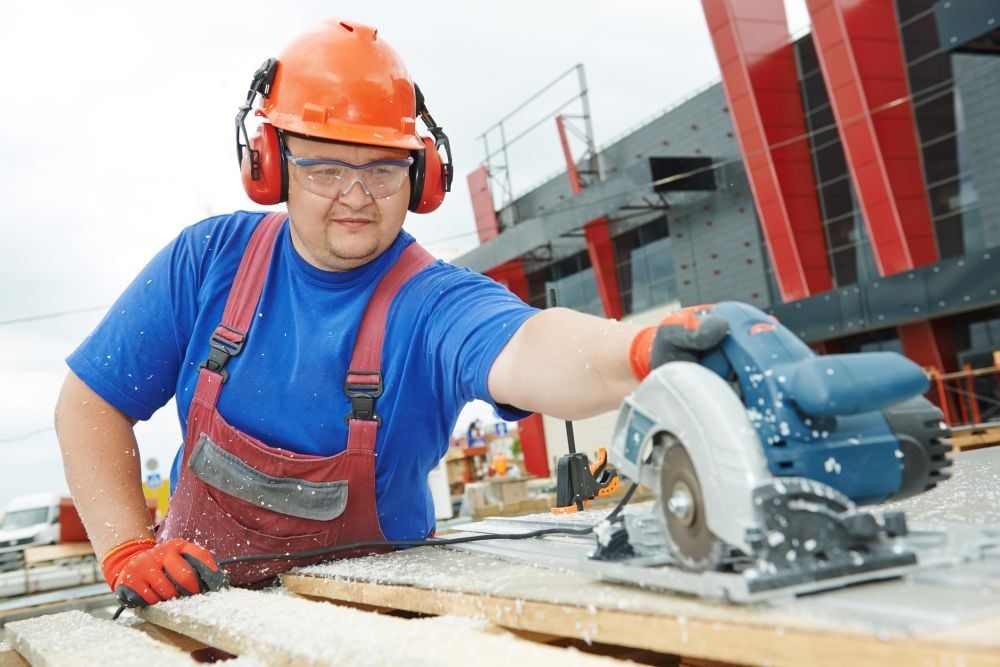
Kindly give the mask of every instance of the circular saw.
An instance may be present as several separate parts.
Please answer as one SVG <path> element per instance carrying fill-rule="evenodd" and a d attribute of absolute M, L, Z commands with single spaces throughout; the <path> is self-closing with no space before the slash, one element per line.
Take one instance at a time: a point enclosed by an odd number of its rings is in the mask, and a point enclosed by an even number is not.
<path fill-rule="evenodd" d="M 679 321 L 694 322 L 707 312 L 725 318 L 730 330 L 723 342 L 696 363 L 676 362 L 657 367 L 622 404 L 607 459 L 624 476 L 653 491 L 657 499 L 648 512 L 625 514 L 624 525 L 601 534 L 621 548 L 597 548 L 594 558 L 607 562 L 606 575 L 643 584 L 739 599 L 786 589 L 813 590 L 839 583 L 889 576 L 915 562 L 916 556 L 897 542 L 908 531 L 902 513 L 865 511 L 858 507 L 906 497 L 931 489 L 949 476 L 948 431 L 940 411 L 921 395 L 929 385 L 924 371 L 901 355 L 884 352 L 819 356 L 772 317 L 745 303 L 725 302 L 684 313 Z M 669 569 L 639 574 L 630 566 L 668 565 Z"/>

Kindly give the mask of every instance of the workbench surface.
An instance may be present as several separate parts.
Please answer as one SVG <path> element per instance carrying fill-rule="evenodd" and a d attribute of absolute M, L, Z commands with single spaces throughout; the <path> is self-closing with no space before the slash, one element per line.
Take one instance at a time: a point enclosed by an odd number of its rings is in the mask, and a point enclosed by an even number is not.
<path fill-rule="evenodd" d="M 1000 665 L 1000 556 L 970 566 L 944 585 L 932 577 L 876 582 L 804 597 L 745 606 L 603 582 L 577 572 L 507 561 L 479 553 L 426 547 L 378 556 L 332 562 L 300 569 L 283 577 L 283 586 L 295 592 L 342 601 L 433 614 L 454 614 L 484 618 L 500 626 L 693 657 L 744 664 L 793 665 L 941 665 Z M 1000 452 L 999 448 L 957 454 L 952 480 L 937 489 L 890 507 L 906 510 L 911 524 L 963 523 L 1000 526 Z"/>

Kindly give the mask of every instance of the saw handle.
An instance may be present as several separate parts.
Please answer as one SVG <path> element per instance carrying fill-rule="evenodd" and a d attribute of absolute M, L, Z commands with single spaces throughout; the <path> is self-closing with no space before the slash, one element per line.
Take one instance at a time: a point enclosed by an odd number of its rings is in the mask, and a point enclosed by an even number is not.
<path fill-rule="evenodd" d="M 643 329 L 634 338 L 630 347 L 630 364 L 637 378 L 644 379 L 652 369 L 673 361 L 699 362 L 704 353 L 714 350 L 723 340 L 729 332 L 727 319 L 711 314 L 713 305 L 698 305 L 672 312 L 657 325 Z"/>

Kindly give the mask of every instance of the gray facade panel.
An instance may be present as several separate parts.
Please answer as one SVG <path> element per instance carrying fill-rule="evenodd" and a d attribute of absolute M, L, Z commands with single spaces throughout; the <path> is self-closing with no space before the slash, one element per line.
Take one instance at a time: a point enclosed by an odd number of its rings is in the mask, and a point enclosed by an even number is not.
<path fill-rule="evenodd" d="M 668 213 L 674 252 L 680 301 L 685 305 L 738 299 L 764 309 L 771 306 L 767 284 L 766 265 L 757 227 L 758 222 L 748 184 L 741 165 L 728 165 L 718 170 L 720 189 L 682 208 L 678 207 Z"/>
<path fill-rule="evenodd" d="M 791 303 L 776 305 L 771 310 L 789 329 L 808 342 L 816 342 L 853 334 L 963 313 L 968 311 L 1000 305 L 1000 246 L 988 250 L 975 252 L 869 282 L 835 290 Z"/>

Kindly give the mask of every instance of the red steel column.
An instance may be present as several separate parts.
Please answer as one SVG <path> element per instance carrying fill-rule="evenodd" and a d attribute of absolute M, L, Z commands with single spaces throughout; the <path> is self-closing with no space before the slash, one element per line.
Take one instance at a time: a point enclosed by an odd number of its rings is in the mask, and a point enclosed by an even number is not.
<path fill-rule="evenodd" d="M 571 191 L 574 195 L 579 194 L 582 190 L 578 170 L 572 156 L 565 127 L 565 122 L 561 114 L 556 116 L 556 122 L 560 140 L 567 166 L 567 173 L 570 183 Z"/>
<path fill-rule="evenodd" d="M 468 175 L 467 179 L 479 240 L 483 243 L 499 234 L 499 227 L 489 186 L 489 178 L 486 166 L 481 166 Z"/>
<path fill-rule="evenodd" d="M 541 477 L 548 477 L 550 472 L 545 441 L 544 429 L 542 416 L 536 412 L 519 421 L 518 425 L 526 473 Z"/>
<path fill-rule="evenodd" d="M 503 285 L 527 304 L 530 298 L 527 279 L 523 268 L 523 264 L 521 258 L 514 258 L 483 273 L 495 281 Z"/>
<path fill-rule="evenodd" d="M 601 217 L 590 221 L 584 227 L 589 258 L 594 272 L 594 276 L 598 291 L 606 317 L 619 320 L 623 315 L 617 276 L 617 270 L 613 242 L 610 236 L 607 217 Z"/>
<path fill-rule="evenodd" d="M 806 0 L 812 20 L 812 34 L 855 189 L 872 244 L 872 250 L 880 274 L 886 276 L 936 261 L 938 256 L 928 201 L 896 15 L 892 0 Z"/>
<path fill-rule="evenodd" d="M 833 288 L 817 195 L 817 191 L 796 67 L 782 0 L 701 0 L 723 77 L 723 85 L 778 285 L 784 301 L 792 301 Z"/>
<path fill-rule="evenodd" d="M 535 413 L 517 422 L 526 472 L 541 477 L 547 477 L 550 473 L 542 417 L 539 413 Z M 530 298 L 527 279 L 521 258 L 516 258 L 485 272 L 487 276 L 504 285 L 523 301 L 528 302 Z"/>
<path fill-rule="evenodd" d="M 935 367 L 943 374 L 957 369 L 957 358 L 954 349 L 950 327 L 950 323 L 944 320 L 916 322 L 896 327 L 898 336 L 905 355 L 923 368 Z"/>
<path fill-rule="evenodd" d="M 602 216 L 586 223 L 584 228 L 589 258 L 594 271 L 595 281 L 605 314 L 609 318 L 618 319 L 622 317 L 621 299 L 618 285 L 613 243 L 610 236 L 607 216 Z M 556 122 L 567 167 L 567 173 L 572 194 L 579 194 L 582 190 L 578 171 L 571 152 L 562 115 L 556 115 Z"/>

